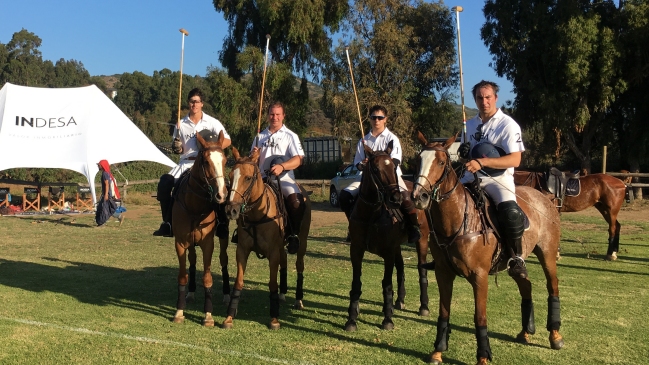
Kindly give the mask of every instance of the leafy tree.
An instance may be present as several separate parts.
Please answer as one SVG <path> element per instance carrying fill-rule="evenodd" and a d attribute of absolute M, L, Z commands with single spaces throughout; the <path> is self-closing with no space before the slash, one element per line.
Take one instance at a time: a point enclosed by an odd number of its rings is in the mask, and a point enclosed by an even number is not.
<path fill-rule="evenodd" d="M 623 78 L 619 62 L 621 54 L 616 43 L 619 33 L 619 11 L 610 0 L 525 0 L 487 0 L 483 9 L 486 19 L 481 31 L 482 38 L 493 56 L 493 65 L 498 75 L 507 77 L 512 83 L 517 96 L 515 101 L 516 117 L 523 127 L 541 125 L 547 139 L 554 137 L 557 144 L 556 152 L 561 150 L 560 145 L 563 141 L 579 160 L 582 169 L 591 170 L 592 154 L 601 144 L 608 143 L 614 134 L 607 122 L 607 114 L 614 102 L 627 89 L 627 84 Z"/>
<path fill-rule="evenodd" d="M 21 31 L 14 33 L 11 41 L 7 44 L 6 49 L 8 53 L 3 78 L 5 81 L 20 85 L 31 86 L 45 86 L 41 68 L 42 62 L 42 56 L 39 48 L 42 42 L 41 38 L 23 28 Z"/>

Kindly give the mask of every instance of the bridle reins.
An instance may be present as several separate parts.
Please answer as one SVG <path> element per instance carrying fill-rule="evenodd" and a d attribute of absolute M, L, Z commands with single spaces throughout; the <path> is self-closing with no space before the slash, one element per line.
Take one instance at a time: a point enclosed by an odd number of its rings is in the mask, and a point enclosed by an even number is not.
<path fill-rule="evenodd" d="M 373 154 L 369 160 L 368 165 L 368 169 L 370 179 L 377 193 L 378 198 L 376 202 L 372 202 L 367 200 L 367 198 L 363 196 L 362 191 L 358 195 L 360 200 L 376 209 L 383 205 L 385 201 L 384 196 L 388 194 L 396 189 L 399 189 L 398 181 L 392 184 L 384 184 L 380 178 L 376 176 L 379 172 L 379 168 L 373 163 L 373 158 L 376 156 L 381 156 L 385 155 L 389 156 L 386 152 L 378 151 Z"/>

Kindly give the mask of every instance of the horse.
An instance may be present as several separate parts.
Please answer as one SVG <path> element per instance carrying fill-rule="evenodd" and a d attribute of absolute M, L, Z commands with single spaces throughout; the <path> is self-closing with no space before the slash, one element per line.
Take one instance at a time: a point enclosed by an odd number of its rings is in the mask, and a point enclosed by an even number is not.
<path fill-rule="evenodd" d="M 442 362 L 442 352 L 448 350 L 450 309 L 454 278 L 459 275 L 465 278 L 473 288 L 475 307 L 474 323 L 476 331 L 478 364 L 486 364 L 492 358 L 487 331 L 487 317 L 488 275 L 507 269 L 507 261 L 494 230 L 484 226 L 485 218 L 477 208 L 469 190 L 463 185 L 452 167 L 448 149 L 456 140 L 455 135 L 443 143 L 429 143 L 422 134 L 418 133 L 417 139 L 423 147 L 418 157 L 419 170 L 415 180 L 413 199 L 418 208 L 427 210 L 432 227 L 430 248 L 436 263 L 435 272 L 440 296 L 439 317 L 434 351 L 429 355 L 428 362 L 438 364 Z M 560 238 L 560 217 L 552 202 L 540 192 L 528 187 L 518 187 L 516 191 L 518 203 L 529 219 L 530 227 L 523 234 L 523 258 L 533 252 L 538 258 L 546 276 L 548 295 L 548 317 L 547 326 L 551 349 L 560 349 L 565 344 L 560 333 L 560 310 L 556 260 Z M 535 328 L 531 284 L 528 278 L 523 279 L 517 276 L 513 278 L 517 285 L 521 296 L 522 329 L 516 338 L 518 342 L 529 343 L 529 336 L 535 333 Z"/>
<path fill-rule="evenodd" d="M 626 192 L 626 185 L 622 180 L 606 174 L 591 174 L 579 177 L 581 189 L 578 196 L 565 196 L 560 207 L 558 207 L 559 212 L 577 212 L 593 206 L 599 211 L 609 225 L 609 232 L 608 246 L 606 260 L 616 260 L 619 249 L 619 242 L 621 226 L 617 219 L 618 214 L 624 201 Z M 549 194 L 547 184 L 543 173 L 539 172 L 516 171 L 514 174 L 515 184 L 527 186 Z"/>
<path fill-rule="evenodd" d="M 200 247 L 203 253 L 203 283 L 205 295 L 204 302 L 204 308 L 205 316 L 201 324 L 207 327 L 214 327 L 214 321 L 212 314 L 212 290 L 213 280 L 211 272 L 211 264 L 214 247 L 214 231 L 217 220 L 214 210 L 215 204 L 223 204 L 227 196 L 227 189 L 224 175 L 226 159 L 223 149 L 224 133 L 220 132 L 216 141 L 206 141 L 200 133 L 195 134 L 200 149 L 194 163 L 189 172 L 182 175 L 174 192 L 174 202 L 172 210 L 172 223 L 176 253 L 179 261 L 177 310 L 173 318 L 174 323 L 184 323 L 184 310 L 187 303 L 193 301 L 196 288 L 196 246 Z M 229 277 L 227 271 L 227 238 L 220 238 L 220 244 L 224 294 L 229 293 Z M 189 276 L 186 267 L 187 257 L 190 263 Z"/>
<path fill-rule="evenodd" d="M 348 319 L 345 325 L 345 331 L 356 331 L 362 285 L 361 280 L 363 254 L 368 251 L 381 257 L 384 261 L 384 274 L 382 282 L 384 318 L 381 329 L 388 330 L 395 328 L 392 320 L 394 305 L 399 309 L 405 309 L 405 285 L 404 262 L 400 245 L 407 241 L 407 231 L 390 213 L 390 209 L 398 210 L 402 202 L 396 171 L 396 166 L 390 155 L 393 146 L 390 141 L 385 151 L 373 151 L 365 145 L 365 152 L 368 163 L 362 175 L 359 196 L 350 217 L 349 229 L 351 241 L 350 246 L 350 255 L 353 271 L 352 285 L 350 293 L 350 304 L 348 308 Z M 428 250 L 428 237 L 429 231 L 423 211 L 418 210 L 421 233 L 421 237 L 417 245 L 418 261 L 420 265 L 425 263 Z M 429 315 L 427 270 L 418 265 L 420 288 L 420 304 L 419 315 L 425 316 Z M 393 306 L 393 297 L 392 274 L 395 267 L 397 272 L 397 299 Z"/>
<path fill-rule="evenodd" d="M 255 151 L 248 157 L 241 157 L 237 149 L 233 147 L 232 151 L 236 161 L 230 173 L 231 188 L 226 205 L 226 213 L 231 220 L 236 220 L 238 239 L 236 255 L 237 274 L 227 311 L 227 316 L 222 325 L 226 329 L 233 328 L 233 320 L 236 315 L 244 280 L 244 275 L 250 253 L 254 251 L 259 258 L 265 257 L 269 260 L 270 274 L 269 284 L 270 298 L 270 312 L 271 320 L 268 326 L 273 330 L 280 329 L 279 314 L 279 302 L 284 301 L 287 290 L 287 255 L 284 245 L 284 231 L 288 219 L 279 207 L 284 202 L 281 193 L 264 182 L 258 164 L 259 152 Z M 311 203 L 306 191 L 300 186 L 306 207 L 299 235 L 300 244 L 296 257 L 297 282 L 294 309 L 303 309 L 303 282 L 304 262 L 311 219 Z M 279 269 L 280 275 L 279 294 L 277 279 Z"/>

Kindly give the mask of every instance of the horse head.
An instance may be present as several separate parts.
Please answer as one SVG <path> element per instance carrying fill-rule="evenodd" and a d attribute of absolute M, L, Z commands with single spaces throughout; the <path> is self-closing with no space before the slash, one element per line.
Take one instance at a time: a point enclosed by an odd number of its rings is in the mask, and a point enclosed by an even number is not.
<path fill-rule="evenodd" d="M 441 184 L 452 170 L 450 156 L 447 149 L 456 141 L 457 134 L 443 143 L 436 142 L 432 143 L 428 142 L 421 132 L 418 132 L 417 138 L 422 147 L 422 149 L 417 158 L 419 169 L 416 177 L 412 195 L 412 199 L 418 209 L 427 209 L 431 202 L 431 199 L 440 200 L 439 195 L 439 189 Z"/>
<path fill-rule="evenodd" d="M 388 208 L 395 209 L 399 208 L 402 202 L 402 197 L 400 192 L 397 174 L 397 163 L 390 157 L 393 147 L 393 143 L 391 140 L 384 151 L 373 151 L 366 145 L 364 145 L 365 155 L 368 160 L 368 165 L 364 171 L 363 180 L 369 180 L 372 184 L 365 183 L 366 186 L 375 187 L 379 197 L 379 202 L 381 198 Z"/>
<path fill-rule="evenodd" d="M 226 158 L 222 147 L 224 139 L 223 131 L 221 131 L 217 138 L 210 138 L 207 140 L 199 133 L 196 134 L 199 150 L 195 165 L 202 170 L 202 177 L 206 181 L 211 200 L 219 204 L 225 203 L 227 195 L 227 187 L 225 181 L 225 170 Z"/>
<path fill-rule="evenodd" d="M 226 214 L 230 220 L 236 220 L 249 203 L 254 188 L 259 183 L 263 189 L 263 183 L 258 165 L 259 154 L 258 150 L 254 150 L 248 157 L 241 157 L 238 150 L 234 147 L 231 148 L 235 159 L 235 164 L 230 173 L 231 188 L 226 205 Z"/>

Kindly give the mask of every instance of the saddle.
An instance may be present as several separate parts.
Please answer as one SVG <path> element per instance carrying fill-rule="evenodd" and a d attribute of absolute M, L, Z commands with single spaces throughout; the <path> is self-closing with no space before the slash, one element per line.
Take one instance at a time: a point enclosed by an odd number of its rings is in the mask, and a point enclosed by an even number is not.
<path fill-rule="evenodd" d="M 550 193 L 554 195 L 558 202 L 557 207 L 561 208 L 563 204 L 562 203 L 565 196 L 578 196 L 580 192 L 580 187 L 579 172 L 577 171 L 570 173 L 565 173 L 552 166 L 547 173 L 545 173 L 547 188 Z"/>

